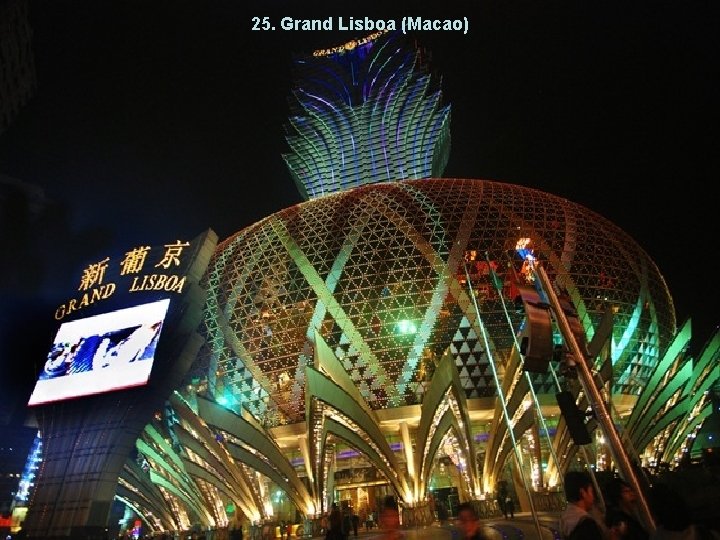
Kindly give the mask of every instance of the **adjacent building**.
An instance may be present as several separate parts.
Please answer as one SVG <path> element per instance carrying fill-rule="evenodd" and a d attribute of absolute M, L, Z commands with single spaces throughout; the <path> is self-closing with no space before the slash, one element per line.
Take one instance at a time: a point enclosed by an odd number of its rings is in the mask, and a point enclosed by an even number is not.
<path fill-rule="evenodd" d="M 0 442 L 0 531 L 9 534 L 16 527 L 21 516 L 14 512 L 17 506 L 26 506 L 27 501 L 26 494 L 35 477 L 27 459 L 33 455 L 32 451 L 36 445 L 37 428 L 28 427 L 2 423 L 0 427 L 2 431 L 2 442 Z"/>
<path fill-rule="evenodd" d="M 19 113 L 21 109 L 33 95 L 37 85 L 32 42 L 32 30 L 29 23 L 29 4 L 27 0 L 0 0 L 0 135 L 4 132 Z"/>

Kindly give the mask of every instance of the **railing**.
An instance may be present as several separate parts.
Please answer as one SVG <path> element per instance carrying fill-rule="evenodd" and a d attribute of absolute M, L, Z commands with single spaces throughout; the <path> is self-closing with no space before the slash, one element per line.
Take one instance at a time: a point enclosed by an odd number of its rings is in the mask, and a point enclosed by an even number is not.
<path fill-rule="evenodd" d="M 566 505 L 566 500 L 564 494 L 558 491 L 551 491 L 549 492 L 533 492 L 532 495 L 536 511 L 555 512 L 559 512 L 565 509 Z"/>

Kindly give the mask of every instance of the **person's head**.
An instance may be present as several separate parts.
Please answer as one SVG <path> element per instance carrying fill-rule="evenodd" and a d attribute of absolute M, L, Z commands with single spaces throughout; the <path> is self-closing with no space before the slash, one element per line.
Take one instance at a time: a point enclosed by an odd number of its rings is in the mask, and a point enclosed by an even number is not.
<path fill-rule="evenodd" d="M 663 528 L 670 531 L 682 531 L 688 528 L 691 524 L 691 518 L 690 511 L 685 500 L 679 492 L 671 487 L 664 484 L 654 484 L 650 492 L 650 505 L 658 524 Z"/>
<path fill-rule="evenodd" d="M 389 530 L 395 530 L 399 528 L 399 511 L 397 503 L 394 497 L 389 496 L 384 499 L 379 521 L 381 528 Z"/>
<path fill-rule="evenodd" d="M 575 504 L 587 510 L 592 506 L 595 500 L 594 490 L 591 478 L 587 472 L 581 471 L 570 471 L 565 474 L 564 485 L 565 494 L 568 502 Z"/>
<path fill-rule="evenodd" d="M 608 484 L 605 490 L 606 494 L 606 500 L 609 506 L 628 509 L 632 507 L 637 501 L 637 494 L 627 482 L 619 478 L 613 478 Z"/>
<path fill-rule="evenodd" d="M 480 526 L 479 517 L 475 508 L 470 502 L 460 503 L 458 507 L 458 518 L 457 518 L 460 530 L 465 538 L 469 538 L 475 535 Z"/>
<path fill-rule="evenodd" d="M 607 510 L 605 516 L 605 523 L 607 527 L 612 533 L 612 538 L 623 538 L 627 532 L 626 514 L 616 507 L 610 506 Z"/>

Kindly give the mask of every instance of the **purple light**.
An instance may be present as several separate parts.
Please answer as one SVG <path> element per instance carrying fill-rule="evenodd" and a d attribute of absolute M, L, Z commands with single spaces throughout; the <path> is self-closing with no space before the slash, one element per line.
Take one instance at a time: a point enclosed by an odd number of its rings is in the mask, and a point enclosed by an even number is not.
<path fill-rule="evenodd" d="M 336 455 L 336 459 L 348 459 L 357 457 L 361 455 L 361 453 L 353 449 L 346 449 L 338 452 Z M 402 451 L 403 447 L 403 443 L 399 442 L 391 443 L 390 446 L 391 450 L 395 452 Z"/>
<path fill-rule="evenodd" d="M 347 449 L 341 451 L 337 453 L 337 459 L 347 459 L 356 457 L 360 456 L 360 453 L 355 450 L 351 449 Z"/>

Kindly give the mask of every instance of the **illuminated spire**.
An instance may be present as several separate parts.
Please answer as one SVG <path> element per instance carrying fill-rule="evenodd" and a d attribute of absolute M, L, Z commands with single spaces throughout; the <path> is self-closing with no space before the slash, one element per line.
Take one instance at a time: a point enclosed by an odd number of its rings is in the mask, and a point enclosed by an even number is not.
<path fill-rule="evenodd" d="M 287 139 L 291 152 L 283 156 L 302 196 L 309 199 L 370 183 L 441 176 L 447 163 L 450 146 L 450 106 L 441 106 L 441 92 L 431 88 L 431 79 L 423 62 L 421 49 L 406 45 L 404 36 L 392 33 L 379 33 L 364 39 L 353 41 L 339 47 L 317 51 L 313 55 L 295 58 L 296 80 L 293 90 L 292 114 L 286 127 Z"/>

